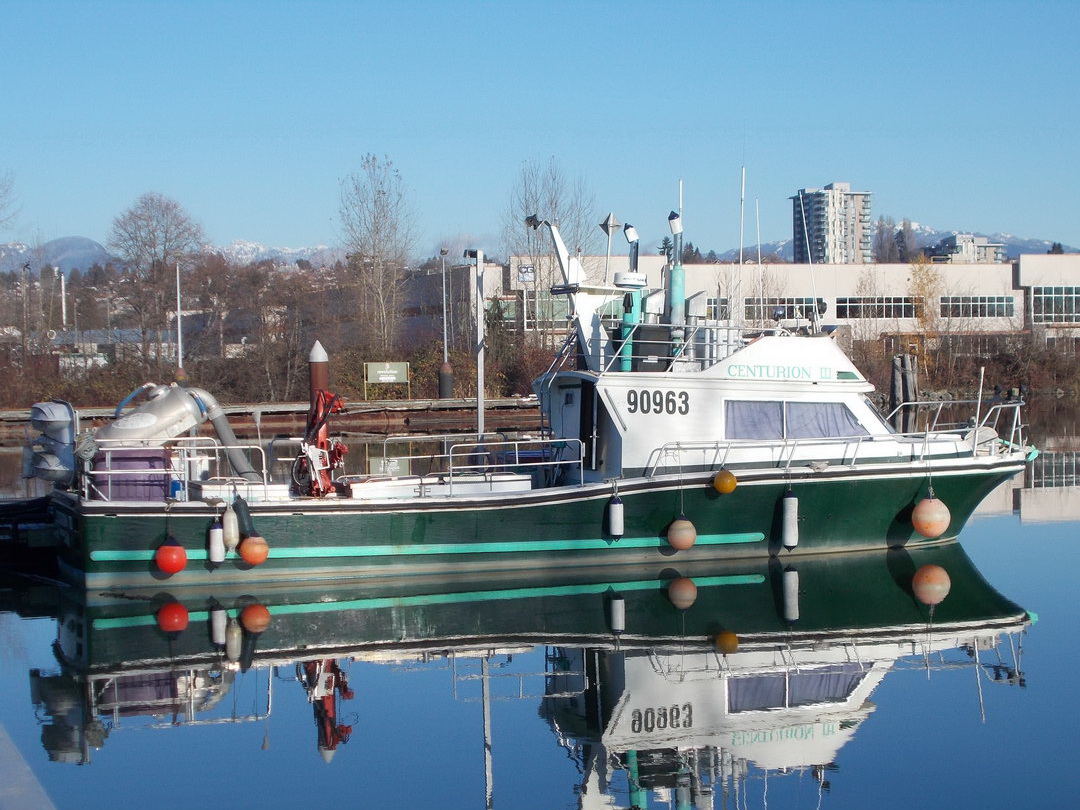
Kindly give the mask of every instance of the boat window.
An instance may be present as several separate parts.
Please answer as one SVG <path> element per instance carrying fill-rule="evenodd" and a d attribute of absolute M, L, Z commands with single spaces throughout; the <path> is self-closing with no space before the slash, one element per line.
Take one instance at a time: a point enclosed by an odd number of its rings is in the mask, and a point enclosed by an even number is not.
<path fill-rule="evenodd" d="M 864 666 L 856 663 L 829 666 L 818 670 L 791 673 L 789 688 L 789 706 L 799 706 L 825 702 L 839 702 L 847 699 L 866 675 Z"/>
<path fill-rule="evenodd" d="M 825 666 L 811 670 L 734 678 L 728 681 L 728 704 L 730 713 L 776 709 L 824 703 L 833 703 L 846 701 L 866 675 L 869 669 L 868 665 L 852 662 Z"/>
<path fill-rule="evenodd" d="M 729 709 L 731 713 L 779 708 L 784 708 L 786 691 L 784 674 L 779 674 L 729 679 Z"/>
<path fill-rule="evenodd" d="M 787 404 L 787 438 L 819 438 L 824 437 L 865 435 L 869 432 L 860 424 L 847 406 L 842 403 L 813 403 L 791 402 Z"/>
<path fill-rule="evenodd" d="M 726 439 L 757 440 L 771 440 L 840 437 L 868 435 L 867 430 L 844 403 L 834 402 L 821 403 L 729 400 L 725 403 Z"/>
<path fill-rule="evenodd" d="M 783 411 L 781 402 L 764 402 L 728 400 L 725 407 L 726 427 L 726 438 L 731 439 L 747 439 L 774 440 L 783 438 Z"/>

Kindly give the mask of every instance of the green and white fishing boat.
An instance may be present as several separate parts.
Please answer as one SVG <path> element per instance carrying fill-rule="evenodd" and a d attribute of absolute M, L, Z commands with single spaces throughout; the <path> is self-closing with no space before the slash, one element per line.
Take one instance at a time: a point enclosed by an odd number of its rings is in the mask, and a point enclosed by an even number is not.
<path fill-rule="evenodd" d="M 807 319 L 754 329 L 706 318 L 701 295 L 686 297 L 681 264 L 670 266 L 666 289 L 646 291 L 632 242 L 630 265 L 609 287 L 591 283 L 553 225 L 530 217 L 531 226 L 548 229 L 565 281 L 551 290 L 569 298 L 573 332 L 550 370 L 534 382 L 545 431 L 536 438 L 505 438 L 483 433 L 481 400 L 475 436 L 432 437 L 424 452 L 415 451 L 417 437 L 385 442 L 386 469 L 410 473 L 374 475 L 349 472 L 344 447 L 331 433 L 332 414 L 344 405 L 329 389 L 328 357 L 318 342 L 310 355 L 311 407 L 306 434 L 289 445 L 250 447 L 239 445 L 218 402 L 207 391 L 173 384 L 140 388 L 146 400 L 91 433 L 80 431 L 78 415 L 67 402 L 38 403 L 30 416 L 39 435 L 27 471 L 53 480 L 52 505 L 60 537 L 59 560 L 66 575 L 95 588 L 258 583 L 443 572 L 448 570 L 499 571 L 814 553 L 941 542 L 956 537 L 980 501 L 999 484 L 1020 472 L 1036 452 L 1025 442 L 1020 400 L 903 404 L 903 431 L 871 403 L 872 387 L 815 312 Z M 282 455 L 290 460 L 284 475 L 274 472 Z M 624 314 L 616 325 L 608 317 L 614 308 Z"/>

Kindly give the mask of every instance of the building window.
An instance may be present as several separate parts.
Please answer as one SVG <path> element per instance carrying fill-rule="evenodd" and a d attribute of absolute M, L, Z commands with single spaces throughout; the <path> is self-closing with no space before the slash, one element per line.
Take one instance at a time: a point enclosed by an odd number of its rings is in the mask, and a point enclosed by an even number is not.
<path fill-rule="evenodd" d="M 522 290 L 524 316 L 523 321 L 524 331 L 546 331 L 566 329 L 567 325 L 568 304 L 566 296 L 553 296 L 545 291 L 529 290 Z"/>
<path fill-rule="evenodd" d="M 727 320 L 729 316 L 728 313 L 728 298 L 721 298 L 711 297 L 706 299 L 706 319 L 712 321 Z"/>
<path fill-rule="evenodd" d="M 1064 323 L 1080 323 L 1080 287 L 1033 287 L 1031 291 L 1032 321 L 1037 324 Z"/>
<path fill-rule="evenodd" d="M 1010 296 L 943 296 L 940 300 L 940 313 L 942 317 L 953 318 L 1008 318 L 1014 316 L 1014 298 Z"/>
<path fill-rule="evenodd" d="M 744 303 L 745 313 L 745 319 L 751 321 L 764 321 L 806 318 L 810 318 L 815 311 L 815 300 L 811 298 L 747 298 Z"/>
<path fill-rule="evenodd" d="M 877 297 L 837 297 L 836 317 L 840 319 L 880 318 L 917 318 L 917 309 L 916 299 L 906 296 L 879 296 Z"/>

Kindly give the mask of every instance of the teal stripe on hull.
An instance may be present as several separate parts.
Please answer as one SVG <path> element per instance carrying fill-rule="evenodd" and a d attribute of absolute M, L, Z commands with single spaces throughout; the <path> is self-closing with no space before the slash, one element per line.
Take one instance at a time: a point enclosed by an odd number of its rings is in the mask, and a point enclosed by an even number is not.
<path fill-rule="evenodd" d="M 540 587 L 528 587 L 443 594 L 426 594 L 408 597 L 396 596 L 359 599 L 336 602 L 321 602 L 267 606 L 267 610 L 274 616 L 335 612 L 349 610 L 374 610 L 396 607 L 437 605 L 531 598 L 601 594 L 610 590 L 626 592 L 654 589 L 666 584 L 659 579 L 627 582 Z M 763 574 L 746 574 L 702 577 L 694 577 L 694 584 L 699 587 L 747 585 L 760 585 L 766 580 Z M 152 625 L 156 623 L 156 616 L 135 616 L 93 620 L 93 629 L 109 629 Z M 210 620 L 210 611 L 191 611 L 188 621 L 196 622 Z"/>
<path fill-rule="evenodd" d="M 600 550 L 614 547 L 635 548 L 654 548 L 659 544 L 656 538 L 626 538 L 621 540 L 517 541 L 478 543 L 407 545 L 338 546 L 300 548 L 296 547 L 271 547 L 271 556 L 280 559 L 314 559 L 319 558 L 465 554 L 517 553 L 524 552 Z M 90 556 L 93 561 L 119 561 L 136 562 L 153 560 L 154 550 L 133 551 L 94 550 Z M 764 533 L 746 533 L 697 536 L 696 545 L 719 545 L 762 542 Z M 194 561 L 206 560 L 209 556 L 205 550 L 194 549 L 187 552 L 188 559 Z M 239 559 L 239 555 L 232 554 L 231 559 Z"/>

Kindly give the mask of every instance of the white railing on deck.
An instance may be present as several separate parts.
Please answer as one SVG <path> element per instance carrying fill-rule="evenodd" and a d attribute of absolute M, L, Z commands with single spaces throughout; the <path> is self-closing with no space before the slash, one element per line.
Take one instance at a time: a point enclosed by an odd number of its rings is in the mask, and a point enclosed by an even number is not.
<path fill-rule="evenodd" d="M 89 500 L 127 500 L 115 498 L 115 490 L 126 484 L 132 486 L 163 487 L 165 496 L 177 500 L 186 500 L 190 483 L 233 483 L 248 490 L 255 488 L 262 489 L 264 494 L 269 481 L 265 454 L 262 448 L 250 445 L 223 445 L 211 437 L 178 437 L 159 444 L 134 445 L 124 440 L 96 440 L 97 450 L 94 457 L 103 456 L 104 462 L 100 467 L 92 460 L 87 463 L 81 481 L 81 496 Z M 118 463 L 127 463 L 130 459 L 112 459 L 122 451 L 144 451 L 151 456 L 155 451 L 167 453 L 164 467 L 155 465 L 114 467 Z M 231 450 L 238 450 L 246 454 L 260 477 L 260 481 L 252 481 L 236 475 L 226 454 Z"/>
<path fill-rule="evenodd" d="M 898 446 L 906 451 L 902 460 L 906 463 L 953 457 L 975 457 L 985 442 L 987 454 L 1017 452 L 1025 447 L 1024 426 L 1020 419 L 1021 400 L 991 404 L 977 428 L 971 422 L 948 425 L 941 423 L 942 409 L 937 407 L 927 429 L 906 433 L 769 440 L 753 439 L 667 442 L 653 450 L 644 474 L 651 477 L 663 470 L 698 467 L 720 468 L 728 464 L 749 461 L 755 466 L 764 461 L 762 451 L 774 450 L 774 460 L 769 463 L 770 467 L 788 469 L 795 463 L 805 466 L 816 462 L 852 466 L 861 463 L 878 463 L 885 457 L 874 450 L 882 450 L 895 459 Z M 978 428 L 992 428 L 996 434 L 992 442 L 980 441 Z M 975 402 L 908 403 L 912 405 L 973 405 Z M 817 452 L 817 448 L 829 448 L 829 454 Z M 695 455 L 693 461 L 687 461 L 687 454 Z M 753 451 L 744 456 L 740 450 Z"/>
<path fill-rule="evenodd" d="M 583 481 L 583 465 L 584 443 L 577 439 L 561 439 L 539 438 L 508 440 L 504 434 L 460 434 L 425 436 L 391 436 L 383 440 L 384 467 L 387 462 L 404 463 L 410 471 L 415 463 L 421 462 L 426 470 L 416 476 L 421 480 L 421 495 L 425 477 L 448 483 L 451 493 L 456 480 L 461 481 L 464 477 L 497 473 L 543 473 L 542 485 L 551 485 L 567 468 L 577 468 L 577 482 Z M 436 444 L 441 446 L 438 451 L 400 454 L 391 450 L 395 444 Z"/>

